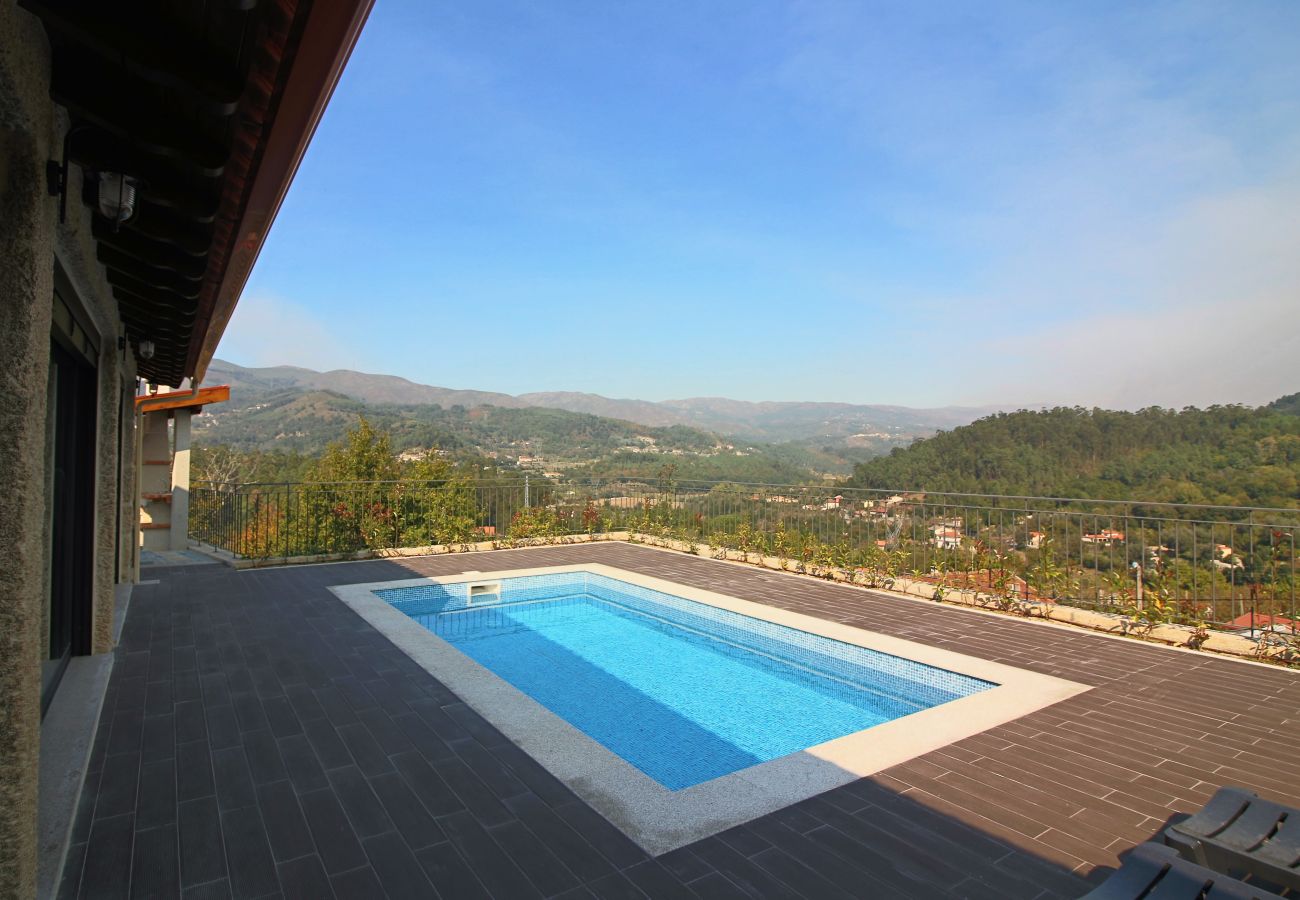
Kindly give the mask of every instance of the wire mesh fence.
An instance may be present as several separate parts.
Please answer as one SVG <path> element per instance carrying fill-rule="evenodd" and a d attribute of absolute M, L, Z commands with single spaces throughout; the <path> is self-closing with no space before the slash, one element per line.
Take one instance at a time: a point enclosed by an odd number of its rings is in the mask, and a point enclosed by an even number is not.
<path fill-rule="evenodd" d="M 703 547 L 787 559 L 791 569 L 874 573 L 882 583 L 899 578 L 1014 598 L 1056 602 L 1170 622 L 1199 623 L 1256 634 L 1297 633 L 1296 534 L 1300 527 L 1300 510 L 1056 498 L 856 489 L 825 486 L 629 480 L 571 481 L 523 478 L 499 481 L 242 484 L 197 483 L 191 491 L 190 536 L 243 558 L 271 559 L 372 549 L 490 542 L 506 547 L 571 535 L 631 531 Z"/>

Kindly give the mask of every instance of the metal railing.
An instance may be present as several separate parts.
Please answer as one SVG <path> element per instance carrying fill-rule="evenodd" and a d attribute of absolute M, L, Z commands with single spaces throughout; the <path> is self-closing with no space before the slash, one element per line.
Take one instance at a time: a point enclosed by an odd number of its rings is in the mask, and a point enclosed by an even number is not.
<path fill-rule="evenodd" d="M 881 582 L 905 577 L 951 588 L 1135 614 L 1149 620 L 1207 624 L 1237 630 L 1297 632 L 1296 543 L 1300 510 L 846 488 L 829 486 L 630 480 L 573 481 L 522 478 L 504 481 L 230 484 L 197 483 L 191 490 L 190 536 L 240 557 L 270 559 L 374 549 L 493 541 L 500 547 L 559 536 L 628 530 L 747 553 L 788 558 L 795 569 L 873 572 Z"/>

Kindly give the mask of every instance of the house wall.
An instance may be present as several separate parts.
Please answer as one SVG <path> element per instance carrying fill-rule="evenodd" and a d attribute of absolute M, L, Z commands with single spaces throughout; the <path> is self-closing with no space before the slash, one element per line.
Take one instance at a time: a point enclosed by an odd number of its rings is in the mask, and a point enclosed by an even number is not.
<path fill-rule="evenodd" d="M 50 52 L 44 31 L 36 19 L 8 0 L 0 3 L 0 361 L 0 547 L 4 555 L 0 571 L 0 897 L 31 897 L 36 893 L 37 845 L 37 779 L 40 745 L 40 665 L 47 652 L 43 618 L 48 565 L 46 416 L 54 269 L 56 254 L 97 334 L 100 342 L 92 644 L 95 653 L 111 650 L 115 567 L 123 580 L 131 579 L 133 568 L 121 567 L 116 548 L 119 524 L 131 531 L 134 515 L 119 516 L 119 500 L 134 513 L 132 475 L 119 490 L 120 475 L 134 470 L 134 452 L 121 459 L 121 446 L 135 447 L 131 428 L 118 429 L 122 383 L 134 384 L 134 360 L 117 349 L 120 320 L 90 235 L 90 211 L 80 203 L 81 171 L 70 166 L 66 225 L 58 223 L 58 201 L 46 190 L 46 161 L 60 158 L 66 117 L 49 99 Z"/>

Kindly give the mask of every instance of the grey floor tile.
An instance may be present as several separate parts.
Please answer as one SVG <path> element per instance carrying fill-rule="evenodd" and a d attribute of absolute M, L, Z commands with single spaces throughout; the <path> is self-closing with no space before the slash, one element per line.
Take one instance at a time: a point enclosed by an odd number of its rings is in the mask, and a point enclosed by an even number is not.
<path fill-rule="evenodd" d="M 263 707 L 269 721 L 271 729 L 277 738 L 281 738 L 302 733 L 302 727 L 287 696 L 280 695 L 263 698 Z"/>
<path fill-rule="evenodd" d="M 255 784 L 261 785 L 285 779 L 288 775 L 276 741 L 268 728 L 244 734 L 243 744 L 248 764 Z"/>
<path fill-rule="evenodd" d="M 354 764 L 353 757 L 340 737 L 333 723 L 323 717 L 311 720 L 303 724 L 304 732 L 322 767 L 327 770 Z"/>
<path fill-rule="evenodd" d="M 90 900 L 105 900 L 128 897 L 134 833 L 134 813 L 128 813 L 110 817 L 96 819 L 91 829 L 83 864 L 80 896 Z"/>
<path fill-rule="evenodd" d="M 438 823 L 447 831 L 450 841 L 491 894 L 499 897 L 534 898 L 543 896 L 532 883 L 508 857 L 487 832 L 467 810 L 444 817 Z"/>
<path fill-rule="evenodd" d="M 176 822 L 177 805 L 175 761 L 171 759 L 164 759 L 159 761 L 145 764 L 142 768 L 138 797 L 136 827 L 142 830 Z"/>
<path fill-rule="evenodd" d="M 354 765 L 332 770 L 329 774 L 329 783 L 345 811 L 358 837 L 365 838 L 394 830 L 394 824 L 380 801 L 365 778 Z"/>
<path fill-rule="evenodd" d="M 395 827 L 413 849 L 417 850 L 445 840 L 445 834 L 399 774 L 395 772 L 374 777 L 369 783 Z"/>
<path fill-rule="evenodd" d="M 204 704 L 210 745 L 214 750 L 238 746 L 243 742 L 236 715 L 232 705 L 212 706 Z"/>
<path fill-rule="evenodd" d="M 441 777 L 424 758 L 415 752 L 394 756 L 392 761 L 400 774 L 431 815 L 435 817 L 455 812 L 465 808 L 462 802 Z"/>
<path fill-rule="evenodd" d="M 269 729 L 269 724 L 260 699 L 254 692 L 247 692 L 233 693 L 231 699 L 242 732 L 248 732 Z"/>
<path fill-rule="evenodd" d="M 150 900 L 176 897 L 180 890 L 180 866 L 177 828 L 175 824 L 166 824 L 156 827 L 137 831 L 134 840 L 133 863 L 131 870 L 131 900 Z"/>
<path fill-rule="evenodd" d="M 623 875 L 651 900 L 674 900 L 688 894 L 688 889 L 680 879 L 657 861 L 652 859 L 623 870 Z"/>
<path fill-rule="evenodd" d="M 329 782 L 307 738 L 301 733 L 288 736 L 277 741 L 280 754 L 290 779 L 300 794 L 327 787 Z"/>
<path fill-rule="evenodd" d="M 365 865 L 367 861 L 358 839 L 332 790 L 324 789 L 300 796 L 300 801 L 318 852 L 327 870 L 332 875 Z"/>
<path fill-rule="evenodd" d="M 331 876 L 330 883 L 338 900 L 373 900 L 384 895 L 383 889 L 374 871 L 367 864 L 366 866 Z"/>
<path fill-rule="evenodd" d="M 387 755 L 363 723 L 358 721 L 340 726 L 338 730 L 339 736 L 347 747 L 357 765 L 365 775 L 369 777 L 391 770 L 392 766 Z"/>
<path fill-rule="evenodd" d="M 288 779 L 257 787 L 258 802 L 276 861 L 286 861 L 312 852 L 316 849 L 296 793 Z"/>
<path fill-rule="evenodd" d="M 544 896 L 552 896 L 579 885 L 580 881 L 547 847 L 544 843 L 519 821 L 511 821 L 488 829 L 489 833 L 510 859 L 522 871 Z"/>
<path fill-rule="evenodd" d="M 229 810 L 221 813 L 221 825 L 233 895 L 237 897 L 258 898 L 278 890 L 279 885 L 271 850 L 258 807 L 249 806 L 242 809 Z"/>
<path fill-rule="evenodd" d="M 175 739 L 174 718 L 171 714 L 147 716 L 144 721 L 141 750 L 142 760 L 146 762 L 175 758 Z"/>
<path fill-rule="evenodd" d="M 189 700 L 176 703 L 174 712 L 177 744 L 199 741 L 206 741 L 208 737 L 203 703 L 198 700 Z"/>
<path fill-rule="evenodd" d="M 254 786 L 244 751 L 242 746 L 213 750 L 212 757 L 215 783 L 219 806 L 223 811 L 250 806 L 255 802 Z"/>
<path fill-rule="evenodd" d="M 400 836 L 395 831 L 368 838 L 363 841 L 365 853 L 382 886 L 389 897 L 413 897 L 428 896 L 433 888 L 424 871 Z"/>
<path fill-rule="evenodd" d="M 107 756 L 102 771 L 94 814 L 95 819 L 111 817 L 133 812 L 136 806 L 138 782 L 141 761 L 138 753 L 129 752 Z"/>
<path fill-rule="evenodd" d="M 176 761 L 177 785 L 177 795 L 180 802 L 213 795 L 215 791 L 210 748 L 205 740 L 201 740 L 178 745 Z"/>
<path fill-rule="evenodd" d="M 282 892 L 285 900 L 328 900 L 334 896 L 333 888 L 319 858 L 313 854 L 278 864 L 277 869 Z"/>
<path fill-rule="evenodd" d="M 475 900 L 489 897 L 487 890 L 457 849 L 448 841 L 417 850 L 416 856 L 431 882 L 436 886 L 442 896 L 459 900 Z"/>
<path fill-rule="evenodd" d="M 223 878 L 218 880 L 185 888 L 182 893 L 183 900 L 228 900 L 232 897 L 229 880 Z"/>
<path fill-rule="evenodd" d="M 227 873 L 219 810 L 214 796 L 179 803 L 178 818 L 182 885 L 187 888 L 226 877 Z"/>
<path fill-rule="evenodd" d="M 70 843 L 65 859 L 64 868 L 55 900 L 75 900 L 80 887 L 87 846 L 85 841 Z"/>

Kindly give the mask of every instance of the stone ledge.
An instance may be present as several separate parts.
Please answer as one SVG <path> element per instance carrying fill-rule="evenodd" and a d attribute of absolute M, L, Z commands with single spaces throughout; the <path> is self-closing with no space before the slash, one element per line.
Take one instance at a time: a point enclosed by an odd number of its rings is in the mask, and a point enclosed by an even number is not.
<path fill-rule="evenodd" d="M 38 845 L 37 898 L 53 898 L 57 894 L 76 813 L 114 660 L 112 652 L 90 656 L 78 656 L 71 659 L 41 726 L 38 799 Z"/>
<path fill-rule="evenodd" d="M 629 541 L 629 532 L 569 535 L 550 538 L 524 539 L 515 542 L 499 540 L 430 545 L 416 547 L 371 549 L 334 553 L 303 555 L 290 557 L 244 558 L 234 557 L 225 551 L 199 544 L 201 549 L 235 569 L 263 568 L 290 565 L 306 565 L 333 562 L 393 559 L 513 549 L 541 546 L 560 546 L 611 541 Z"/>

